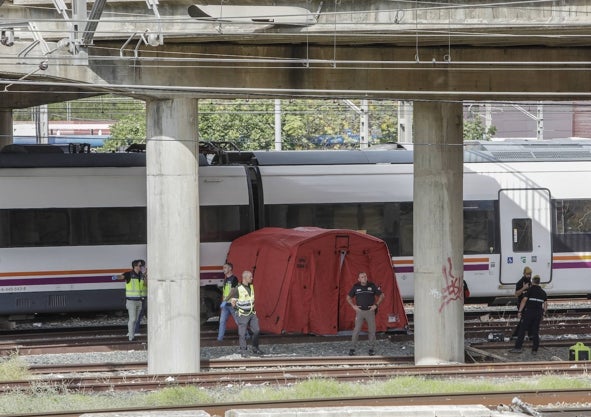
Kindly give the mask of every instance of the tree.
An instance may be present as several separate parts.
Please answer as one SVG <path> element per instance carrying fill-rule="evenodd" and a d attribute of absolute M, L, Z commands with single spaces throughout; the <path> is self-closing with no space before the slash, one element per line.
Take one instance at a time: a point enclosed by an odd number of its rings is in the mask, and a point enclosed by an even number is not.
<path fill-rule="evenodd" d="M 103 146 L 103 151 L 108 152 L 120 150 L 134 143 L 146 143 L 146 131 L 145 112 L 134 112 L 123 117 L 117 122 L 110 127 L 110 138 L 106 140 Z"/>
<path fill-rule="evenodd" d="M 496 127 L 492 126 L 487 129 L 484 125 L 481 118 L 477 115 L 475 116 L 471 114 L 464 120 L 463 129 L 463 134 L 464 140 L 482 140 L 487 141 L 491 139 L 496 132 Z"/>

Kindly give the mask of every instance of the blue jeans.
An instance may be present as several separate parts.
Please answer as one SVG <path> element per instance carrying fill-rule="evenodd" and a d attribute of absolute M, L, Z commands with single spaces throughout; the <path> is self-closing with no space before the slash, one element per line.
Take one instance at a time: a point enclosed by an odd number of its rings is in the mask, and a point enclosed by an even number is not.
<path fill-rule="evenodd" d="M 142 299 L 142 306 L 137 318 L 135 326 L 135 334 L 138 334 L 140 330 L 141 322 L 141 321 L 143 317 L 146 313 L 147 301 L 147 299 Z"/>
<path fill-rule="evenodd" d="M 236 311 L 229 302 L 225 304 L 223 302 L 220 310 L 219 327 L 217 340 L 222 341 L 224 337 L 226 328 L 226 323 L 231 315 L 236 323 Z"/>

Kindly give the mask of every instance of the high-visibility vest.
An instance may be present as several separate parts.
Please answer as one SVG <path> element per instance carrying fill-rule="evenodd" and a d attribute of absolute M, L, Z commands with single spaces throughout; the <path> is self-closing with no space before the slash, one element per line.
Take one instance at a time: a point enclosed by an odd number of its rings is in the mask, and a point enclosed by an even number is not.
<path fill-rule="evenodd" d="M 139 276 L 132 272 L 129 282 L 126 282 L 126 298 L 135 299 L 141 299 L 142 296 L 147 296 L 147 287 L 143 276 Z"/>
<path fill-rule="evenodd" d="M 222 294 L 223 300 L 226 300 L 230 294 L 232 287 L 232 279 L 233 275 L 229 277 L 226 277 L 222 290 Z"/>
<path fill-rule="evenodd" d="M 254 287 L 251 283 L 249 286 L 250 290 L 250 295 L 246 288 L 243 284 L 242 284 L 237 287 L 238 293 L 238 298 L 236 304 L 237 309 L 240 316 L 246 316 L 254 313 L 254 304 L 255 298 L 254 291 Z"/>

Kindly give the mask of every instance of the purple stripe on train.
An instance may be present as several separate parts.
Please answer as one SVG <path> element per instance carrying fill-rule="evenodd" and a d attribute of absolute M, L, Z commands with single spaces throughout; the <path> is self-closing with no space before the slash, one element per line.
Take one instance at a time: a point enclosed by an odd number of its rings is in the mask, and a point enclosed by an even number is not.
<path fill-rule="evenodd" d="M 568 269 L 579 268 L 583 269 L 587 268 L 591 268 L 591 262 L 560 262 L 556 263 L 553 263 L 552 268 L 555 269 Z"/>
<path fill-rule="evenodd" d="M 103 283 L 111 283 L 113 282 L 111 274 L 107 276 L 101 275 L 97 276 L 72 276 L 50 277 L 31 278 L 27 279 L 20 278 L 8 279 L 0 279 L 0 287 L 34 285 L 53 285 L 76 284 Z M 201 273 L 200 279 L 223 279 L 223 273 L 213 272 L 215 273 Z"/>
<path fill-rule="evenodd" d="M 46 285 L 69 284 L 77 284 L 98 283 L 113 282 L 111 276 L 76 276 L 54 277 L 23 279 L 4 279 L 0 280 L 0 286 L 13 286 L 36 285 Z"/>
<path fill-rule="evenodd" d="M 487 264 L 465 264 L 464 267 L 464 271 L 476 271 L 489 270 L 489 265 Z M 414 272 L 414 267 L 412 266 L 395 266 L 394 269 L 396 273 L 410 273 Z"/>

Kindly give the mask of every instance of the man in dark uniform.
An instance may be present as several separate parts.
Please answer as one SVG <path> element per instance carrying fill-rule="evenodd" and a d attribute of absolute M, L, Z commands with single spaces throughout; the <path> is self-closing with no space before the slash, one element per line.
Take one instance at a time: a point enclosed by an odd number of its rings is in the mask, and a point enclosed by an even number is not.
<path fill-rule="evenodd" d="M 376 310 L 385 297 L 380 288 L 374 283 L 368 282 L 368 278 L 366 272 L 360 272 L 358 276 L 358 281 L 349 292 L 347 296 L 347 301 L 356 312 L 355 325 L 352 335 L 352 347 L 349 352 L 350 357 L 355 355 L 359 333 L 364 321 L 367 321 L 369 346 L 369 355 L 373 356 L 375 353 L 376 327 L 375 316 Z M 355 303 L 352 301 L 355 297 Z"/>
<path fill-rule="evenodd" d="M 539 327 L 542 320 L 543 316 L 547 309 L 547 295 L 540 285 L 540 277 L 537 275 L 533 277 L 531 286 L 528 290 L 519 307 L 518 316 L 519 318 L 523 317 L 522 323 L 520 327 L 515 346 L 510 352 L 515 353 L 521 353 L 526 330 L 529 336 L 532 341 L 532 353 L 536 354 L 539 347 Z"/>
<path fill-rule="evenodd" d="M 519 310 L 522 301 L 531 285 L 531 281 L 532 271 L 530 267 L 526 266 L 523 271 L 523 274 L 521 278 L 516 284 L 515 295 L 517 298 L 517 309 Z M 520 326 L 523 320 L 523 317 L 520 317 L 517 325 L 511 337 L 512 339 L 516 339 L 518 335 Z"/>

